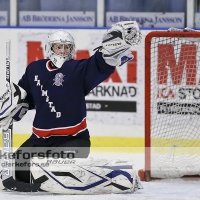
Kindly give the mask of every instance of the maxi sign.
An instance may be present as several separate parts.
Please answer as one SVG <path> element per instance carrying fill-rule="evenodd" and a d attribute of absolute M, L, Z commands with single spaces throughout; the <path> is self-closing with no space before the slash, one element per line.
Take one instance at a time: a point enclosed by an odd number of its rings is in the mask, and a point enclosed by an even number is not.
<path fill-rule="evenodd" d="M 158 102 L 157 106 L 158 108 L 158 113 L 172 114 L 176 113 L 181 114 L 200 114 L 199 104 L 200 94 L 200 86 L 199 88 L 200 83 L 198 71 L 197 60 L 197 48 L 196 44 L 189 44 L 185 43 L 179 45 L 180 49 L 175 49 L 173 44 L 158 44 L 157 48 L 158 52 L 157 57 L 157 98 L 163 100 L 162 102 Z"/>

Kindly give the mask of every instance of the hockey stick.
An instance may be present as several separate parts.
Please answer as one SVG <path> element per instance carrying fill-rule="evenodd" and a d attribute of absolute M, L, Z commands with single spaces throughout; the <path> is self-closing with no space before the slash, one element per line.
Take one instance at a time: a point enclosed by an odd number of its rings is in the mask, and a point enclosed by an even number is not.
<path fill-rule="evenodd" d="M 17 181 L 13 178 L 13 170 L 14 170 L 13 166 L 13 162 L 11 157 L 10 156 L 12 155 L 13 137 L 12 139 L 13 131 L 13 126 L 12 122 L 11 122 L 7 130 L 2 130 L 2 144 L 3 142 L 2 148 L 3 152 L 2 161 L 2 183 L 5 188 L 10 190 L 22 192 L 38 192 L 41 185 L 40 183 L 30 184 Z M 6 82 L 10 83 L 10 57 L 11 41 L 9 40 L 7 41 L 6 42 Z M 12 104 L 12 100 L 11 98 L 11 102 Z"/>

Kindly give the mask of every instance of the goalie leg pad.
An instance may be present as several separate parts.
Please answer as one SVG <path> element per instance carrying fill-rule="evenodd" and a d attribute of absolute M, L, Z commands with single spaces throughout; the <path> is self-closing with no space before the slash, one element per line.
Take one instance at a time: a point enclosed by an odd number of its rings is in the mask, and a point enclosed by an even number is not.
<path fill-rule="evenodd" d="M 54 193 L 71 194 L 103 194 L 131 192 L 141 188 L 141 184 L 139 178 L 136 173 L 133 167 L 133 161 L 124 160 L 124 161 L 111 160 L 111 161 L 104 159 L 94 159 L 90 158 L 84 159 L 42 159 L 42 160 L 34 157 L 31 161 L 31 172 L 35 183 L 39 180 L 42 180 L 41 189 L 47 191 Z"/>

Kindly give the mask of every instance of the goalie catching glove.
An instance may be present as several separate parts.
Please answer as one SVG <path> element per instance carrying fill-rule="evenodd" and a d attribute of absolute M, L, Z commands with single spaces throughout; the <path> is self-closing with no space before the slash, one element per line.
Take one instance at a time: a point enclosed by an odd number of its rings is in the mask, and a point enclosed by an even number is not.
<path fill-rule="evenodd" d="M 8 83 L 6 84 L 7 88 L 6 92 L 0 97 L 0 127 L 4 129 L 5 130 L 7 130 L 9 126 L 12 122 L 12 120 L 17 121 L 21 120 L 22 118 L 26 113 L 29 107 L 29 105 L 25 100 L 26 95 L 27 95 L 25 90 L 24 90 L 19 86 L 13 83 Z"/>
<path fill-rule="evenodd" d="M 120 66 L 127 62 L 133 58 L 133 56 L 130 50 L 130 47 L 136 45 L 140 44 L 142 38 L 141 33 L 141 32 L 136 21 L 122 21 L 124 22 L 119 22 L 113 25 L 112 26 L 109 30 L 107 30 L 103 37 L 102 46 L 100 49 L 103 55 L 103 57 L 106 63 L 112 66 Z"/>

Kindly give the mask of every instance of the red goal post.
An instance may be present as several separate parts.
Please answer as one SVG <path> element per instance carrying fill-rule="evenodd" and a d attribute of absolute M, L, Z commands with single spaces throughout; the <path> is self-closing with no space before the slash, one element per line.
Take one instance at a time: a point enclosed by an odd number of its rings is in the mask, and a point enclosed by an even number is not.
<path fill-rule="evenodd" d="M 145 170 L 139 170 L 139 174 L 142 180 L 148 181 L 153 178 L 172 178 L 190 176 L 200 176 L 200 99 L 200 32 L 168 31 L 153 31 L 148 33 L 145 39 Z"/>

